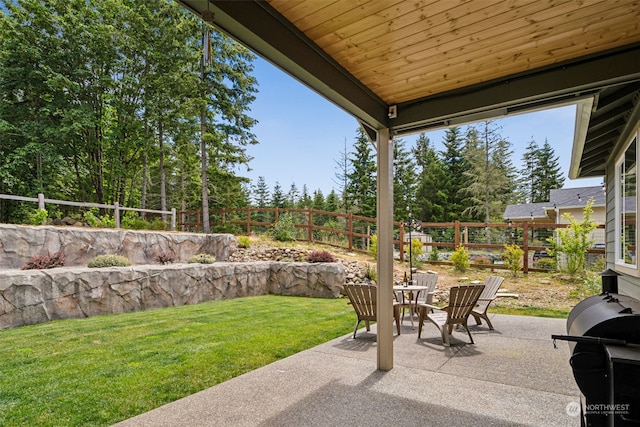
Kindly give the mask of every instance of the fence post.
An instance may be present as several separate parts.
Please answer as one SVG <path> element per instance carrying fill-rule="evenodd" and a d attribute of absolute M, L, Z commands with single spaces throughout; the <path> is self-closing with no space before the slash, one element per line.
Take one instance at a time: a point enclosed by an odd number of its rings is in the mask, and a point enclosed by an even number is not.
<path fill-rule="evenodd" d="M 172 215 L 171 224 L 171 229 L 172 231 L 176 231 L 176 227 L 177 215 L 176 208 L 172 208 L 171 211 L 171 217 Z"/>
<path fill-rule="evenodd" d="M 313 242 L 313 221 L 312 223 L 313 217 L 312 210 L 309 206 L 308 211 L 308 240 L 310 243 Z"/>
<path fill-rule="evenodd" d="M 457 249 L 460 245 L 460 224 L 459 220 L 456 220 L 454 224 L 454 250 Z"/>
<path fill-rule="evenodd" d="M 43 193 L 38 193 L 38 207 L 40 210 L 44 210 L 45 208 L 45 202 L 44 200 L 45 198 Z"/>
<path fill-rule="evenodd" d="M 349 225 L 348 229 L 349 231 L 348 236 L 349 236 L 348 240 L 348 244 L 349 252 L 353 252 L 353 214 L 349 213 L 348 221 Z"/>
<path fill-rule="evenodd" d="M 246 232 L 247 236 L 250 236 L 251 234 L 251 207 L 248 206 L 247 209 L 247 215 Z"/>
<path fill-rule="evenodd" d="M 114 202 L 114 214 L 115 224 L 115 228 L 120 228 L 120 213 L 119 204 L 118 202 Z"/>

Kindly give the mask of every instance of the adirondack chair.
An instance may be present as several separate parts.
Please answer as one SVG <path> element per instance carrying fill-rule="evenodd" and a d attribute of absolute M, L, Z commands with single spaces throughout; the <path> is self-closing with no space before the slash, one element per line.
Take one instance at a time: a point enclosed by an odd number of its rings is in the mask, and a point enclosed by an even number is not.
<path fill-rule="evenodd" d="M 425 291 L 421 291 L 418 296 L 417 303 L 420 304 L 433 304 L 433 295 L 435 294 L 435 290 L 438 278 L 438 273 L 420 273 L 413 276 L 416 281 L 416 285 L 421 286 L 426 286 L 429 288 Z M 416 305 L 416 313 L 418 311 Z"/>
<path fill-rule="evenodd" d="M 420 339 L 422 329 L 425 319 L 433 323 L 441 332 L 443 343 L 446 346 L 450 346 L 450 342 L 449 337 L 453 330 L 454 326 L 461 325 L 466 329 L 472 344 L 474 343 L 473 339 L 467 325 L 468 318 L 478 299 L 485 286 L 481 284 L 477 285 L 454 286 L 450 290 L 448 307 L 439 308 L 429 304 L 419 304 L 419 311 L 420 317 L 418 335 Z M 433 313 L 429 313 L 428 310 L 433 310 Z"/>
<path fill-rule="evenodd" d="M 471 312 L 471 314 L 474 318 L 477 325 L 481 325 L 481 319 L 485 320 L 490 330 L 495 330 L 487 314 L 487 310 L 492 301 L 496 298 L 496 294 L 504 280 L 504 278 L 499 276 L 489 276 L 484 283 L 485 287 L 478 300 L 476 307 Z"/>
<path fill-rule="evenodd" d="M 352 285 L 344 284 L 344 291 L 347 296 L 357 315 L 357 321 L 354 330 L 353 338 L 355 339 L 358 328 L 361 321 L 365 321 L 366 330 L 370 332 L 370 321 L 377 321 L 377 286 L 373 285 L 364 285 L 356 284 Z M 400 304 L 394 301 L 393 304 L 393 314 L 397 329 L 398 336 L 400 333 Z"/>

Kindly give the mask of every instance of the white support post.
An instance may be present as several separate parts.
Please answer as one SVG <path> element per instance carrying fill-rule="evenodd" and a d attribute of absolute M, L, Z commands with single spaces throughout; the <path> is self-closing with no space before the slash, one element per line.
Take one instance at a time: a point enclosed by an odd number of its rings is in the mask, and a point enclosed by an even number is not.
<path fill-rule="evenodd" d="M 177 214 L 176 213 L 176 208 L 172 208 L 171 211 L 171 217 L 172 215 L 171 224 L 171 229 L 172 231 L 176 231 L 176 218 Z"/>
<path fill-rule="evenodd" d="M 43 210 L 45 209 L 45 198 L 43 193 L 38 193 L 38 209 Z"/>
<path fill-rule="evenodd" d="M 377 296 L 377 370 L 388 371 L 393 368 L 393 224 L 393 142 L 390 137 L 389 129 L 385 128 L 377 131 L 377 233 L 378 237 L 377 262 L 378 281 Z"/>

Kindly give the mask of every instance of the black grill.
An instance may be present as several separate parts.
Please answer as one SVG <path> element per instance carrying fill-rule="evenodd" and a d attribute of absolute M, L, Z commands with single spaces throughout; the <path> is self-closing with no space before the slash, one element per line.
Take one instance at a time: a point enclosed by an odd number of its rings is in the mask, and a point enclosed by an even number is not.
<path fill-rule="evenodd" d="M 570 364 L 577 384 L 581 392 L 582 426 L 640 426 L 640 300 L 612 292 L 587 298 L 576 305 L 569 315 L 567 322 L 567 335 L 555 335 L 551 338 L 569 341 L 571 353 Z"/>

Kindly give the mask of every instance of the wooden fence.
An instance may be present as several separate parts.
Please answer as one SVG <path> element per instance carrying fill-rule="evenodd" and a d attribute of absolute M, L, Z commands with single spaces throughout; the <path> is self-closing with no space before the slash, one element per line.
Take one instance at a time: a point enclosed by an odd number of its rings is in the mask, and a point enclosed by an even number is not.
<path fill-rule="evenodd" d="M 536 223 L 477 223 L 456 221 L 447 223 L 435 223 L 423 222 L 410 232 L 408 224 L 401 222 L 394 222 L 394 248 L 400 260 L 407 260 L 409 236 L 422 242 L 423 255 L 427 257 L 435 251 L 445 254 L 453 252 L 458 246 L 466 247 L 473 256 L 470 265 L 481 268 L 507 269 L 500 261 L 505 244 L 515 244 L 524 250 L 522 271 L 526 273 L 530 271 L 547 271 L 534 265 L 534 256 L 548 249 L 547 237 L 554 237 L 556 228 L 566 228 L 568 224 Z M 293 219 L 293 225 L 298 231 L 297 240 L 329 245 L 355 252 L 368 252 L 371 245 L 371 237 L 376 234 L 376 219 L 357 215 L 308 209 L 292 209 L 247 207 L 210 210 L 210 222 L 211 228 L 249 235 L 253 233 L 268 232 L 279 220 L 281 215 L 288 213 Z M 179 211 L 179 230 L 202 232 L 201 211 Z M 598 244 L 587 251 L 592 259 L 604 256 L 604 225 L 600 225 L 591 235 Z M 437 264 L 449 264 L 450 262 L 441 260 L 437 261 L 423 259 L 422 261 Z"/>
<path fill-rule="evenodd" d="M 115 228 L 120 228 L 120 211 L 132 211 L 164 215 L 171 215 L 171 230 L 176 230 L 176 209 L 172 207 L 171 211 L 156 210 L 133 208 L 121 206 L 116 202 L 112 205 L 93 203 L 67 201 L 45 198 L 44 194 L 39 193 L 37 198 L 11 195 L 4 194 L 0 194 L 0 199 L 33 202 L 38 203 L 38 209 L 45 209 L 45 203 L 70 206 L 104 209 L 110 209 L 114 211 Z"/>

